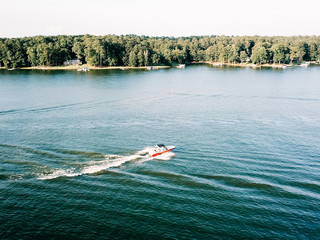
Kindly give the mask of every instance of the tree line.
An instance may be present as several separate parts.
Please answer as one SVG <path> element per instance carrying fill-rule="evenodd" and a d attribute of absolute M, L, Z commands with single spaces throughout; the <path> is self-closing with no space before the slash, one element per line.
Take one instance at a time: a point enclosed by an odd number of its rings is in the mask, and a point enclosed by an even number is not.
<path fill-rule="evenodd" d="M 171 65 L 175 63 L 183 63 L 203 61 L 212 61 L 228 63 L 244 63 L 249 62 L 257 64 L 270 63 L 298 63 L 304 61 L 320 61 L 320 36 L 265 37 L 261 36 L 197 36 L 173 38 L 174 37 L 153 37 L 130 35 L 110 35 L 102 36 L 86 35 L 76 36 L 60 35 L 58 36 L 39 36 L 19 38 L 0 38 L 0 65 L 9 68 L 36 66 L 57 66 L 62 65 L 65 61 L 76 58 L 92 66 L 132 66 Z"/>

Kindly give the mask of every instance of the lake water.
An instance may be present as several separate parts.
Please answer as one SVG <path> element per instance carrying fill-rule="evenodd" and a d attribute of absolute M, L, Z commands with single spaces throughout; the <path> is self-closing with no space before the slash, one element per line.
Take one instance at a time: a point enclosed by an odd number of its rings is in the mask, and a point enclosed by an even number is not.
<path fill-rule="evenodd" d="M 216 68 L 199 65 L 189 66 L 184 70 L 176 69 L 152 71 L 137 70 L 133 71 L 105 70 L 82 73 L 74 71 L 40 71 L 32 70 L 0 71 L 0 239 L 320 239 L 320 67 L 294 68 L 283 70 L 239 68 Z M 141 153 L 146 149 L 157 143 L 176 146 L 174 153 L 151 159 Z"/>

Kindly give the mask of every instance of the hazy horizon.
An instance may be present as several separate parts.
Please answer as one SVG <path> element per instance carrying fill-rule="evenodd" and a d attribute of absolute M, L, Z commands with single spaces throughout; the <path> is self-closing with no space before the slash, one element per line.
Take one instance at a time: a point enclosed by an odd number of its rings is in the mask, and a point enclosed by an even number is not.
<path fill-rule="evenodd" d="M 0 37 L 22 37 L 42 35 L 48 36 L 61 35 L 106 35 L 110 34 L 119 35 L 132 35 L 155 37 L 178 37 L 223 35 L 232 36 L 320 36 L 320 29 L 316 26 L 320 21 L 319 9 L 320 3 L 315 0 L 307 0 L 303 2 L 295 0 L 291 1 L 287 0 L 279 1 L 271 0 L 266 3 L 262 3 L 251 0 L 243 0 L 239 1 L 229 0 L 224 2 L 201 0 L 196 3 L 178 0 L 174 1 L 165 0 L 158 4 L 144 0 L 133 1 L 121 0 L 116 2 L 110 1 L 93 0 L 89 3 L 83 0 L 73 1 L 47 1 L 33 0 L 27 1 L 11 0 L 13 1 L 1 3 L 3 23 L 0 27 Z"/>

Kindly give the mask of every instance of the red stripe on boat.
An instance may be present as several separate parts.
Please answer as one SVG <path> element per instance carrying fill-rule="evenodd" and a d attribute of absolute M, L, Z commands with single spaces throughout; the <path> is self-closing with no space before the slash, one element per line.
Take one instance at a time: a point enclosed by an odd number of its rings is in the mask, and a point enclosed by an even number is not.
<path fill-rule="evenodd" d="M 151 155 L 151 157 L 154 157 L 162 154 L 173 150 L 173 148 L 159 153 L 154 153 L 156 154 Z"/>

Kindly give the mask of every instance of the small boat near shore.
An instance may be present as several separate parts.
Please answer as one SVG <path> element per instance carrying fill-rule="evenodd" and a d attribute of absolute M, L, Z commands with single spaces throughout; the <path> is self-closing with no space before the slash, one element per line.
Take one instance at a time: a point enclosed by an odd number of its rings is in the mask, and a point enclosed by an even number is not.
<path fill-rule="evenodd" d="M 149 66 L 145 68 L 148 70 L 158 70 L 159 68 L 155 66 Z"/>
<path fill-rule="evenodd" d="M 272 68 L 280 69 L 279 68 L 283 69 L 287 69 L 288 66 L 284 64 L 282 65 L 272 65 Z"/>
<path fill-rule="evenodd" d="M 302 63 L 298 66 L 303 67 L 308 67 L 310 64 L 310 62 L 305 62 L 303 63 Z"/>
<path fill-rule="evenodd" d="M 86 67 L 82 67 L 82 68 L 77 69 L 77 71 L 87 72 L 91 70 L 90 69 Z"/>
<path fill-rule="evenodd" d="M 215 62 L 211 64 L 213 65 L 211 66 L 218 67 L 222 67 L 227 65 L 224 63 L 219 62 Z"/>
<path fill-rule="evenodd" d="M 148 154 L 149 157 L 154 157 L 171 151 L 176 148 L 174 147 L 176 146 L 171 146 L 167 147 L 163 144 L 157 144 L 152 148 L 151 149 Z"/>
<path fill-rule="evenodd" d="M 178 64 L 180 65 L 176 66 L 176 68 L 180 69 L 184 69 L 186 65 L 184 64 Z"/>

